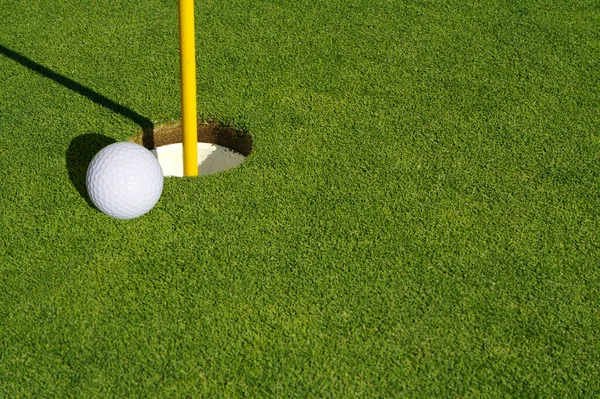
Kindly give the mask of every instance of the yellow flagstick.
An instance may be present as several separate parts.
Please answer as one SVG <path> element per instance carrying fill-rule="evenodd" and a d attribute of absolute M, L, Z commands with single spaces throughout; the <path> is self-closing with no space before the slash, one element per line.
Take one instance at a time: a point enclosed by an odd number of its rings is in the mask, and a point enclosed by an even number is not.
<path fill-rule="evenodd" d="M 183 152 L 184 176 L 198 176 L 197 148 L 197 120 L 196 97 L 196 72 L 195 49 L 194 18 L 194 0 L 179 0 L 179 26 L 180 48 L 181 88 L 182 119 L 183 137 Z"/>

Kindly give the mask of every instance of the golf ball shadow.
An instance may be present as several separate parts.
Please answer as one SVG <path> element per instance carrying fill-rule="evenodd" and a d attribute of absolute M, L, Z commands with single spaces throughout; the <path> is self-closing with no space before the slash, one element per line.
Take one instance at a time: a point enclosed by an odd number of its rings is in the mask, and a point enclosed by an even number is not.
<path fill-rule="evenodd" d="M 116 143 L 115 139 L 100 134 L 91 133 L 78 136 L 71 141 L 66 154 L 66 165 L 70 181 L 83 199 L 87 202 L 90 207 L 96 208 L 91 199 L 88 193 L 86 185 L 86 176 L 89 165 L 94 156 L 102 149 L 111 144 Z"/>

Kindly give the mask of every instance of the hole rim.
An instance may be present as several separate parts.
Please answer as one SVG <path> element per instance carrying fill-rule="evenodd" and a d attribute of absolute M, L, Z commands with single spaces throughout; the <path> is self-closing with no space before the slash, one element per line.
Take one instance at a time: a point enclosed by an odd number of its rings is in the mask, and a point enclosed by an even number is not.
<path fill-rule="evenodd" d="M 226 147 L 241 154 L 247 158 L 251 154 L 253 147 L 253 142 L 252 137 L 246 130 L 237 128 L 231 125 L 226 125 L 216 121 L 198 121 L 197 128 L 197 138 L 198 142 L 214 144 Z M 140 135 L 134 137 L 129 141 L 143 146 L 149 150 L 153 150 L 159 147 L 171 144 L 178 144 L 182 143 L 183 135 L 181 122 L 167 123 L 144 129 Z"/>

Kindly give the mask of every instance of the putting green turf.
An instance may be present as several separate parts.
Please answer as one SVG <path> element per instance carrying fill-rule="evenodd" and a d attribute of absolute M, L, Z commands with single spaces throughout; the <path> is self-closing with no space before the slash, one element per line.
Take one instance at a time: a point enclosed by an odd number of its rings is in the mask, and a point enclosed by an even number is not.
<path fill-rule="evenodd" d="M 138 135 L 145 124 L 170 122 L 179 119 L 177 2 L 3 0 L 0 9 L 0 292 L 0 396 L 193 397 L 592 397 L 600 395 L 600 129 L 600 8 L 595 1 L 503 1 L 497 2 L 348 0 L 280 1 L 197 1 L 198 116 L 244 127 L 254 138 L 254 152 L 240 168 L 208 177 L 166 180 L 162 198 L 149 214 L 131 221 L 112 220 L 88 205 L 82 184 L 86 163 L 100 147 Z"/>

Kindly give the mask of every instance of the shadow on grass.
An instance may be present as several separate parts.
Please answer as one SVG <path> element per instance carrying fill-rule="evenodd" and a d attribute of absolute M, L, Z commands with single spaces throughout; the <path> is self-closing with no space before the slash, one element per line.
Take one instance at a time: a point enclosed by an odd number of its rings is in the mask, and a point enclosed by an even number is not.
<path fill-rule="evenodd" d="M 86 176 L 88 167 L 94 155 L 103 148 L 117 141 L 115 139 L 99 134 L 85 134 L 76 137 L 72 140 L 66 154 L 66 162 L 69 177 L 73 185 L 91 207 L 95 207 L 92 202 L 88 194 L 86 186 Z"/>
<path fill-rule="evenodd" d="M 113 112 L 129 119 L 141 127 L 144 131 L 153 129 L 153 125 L 152 121 L 129 108 L 115 102 L 87 87 L 65 76 L 51 70 L 21 54 L 5 47 L 0 44 L 0 53 L 34 72 L 54 81 L 62 86 L 87 98 L 93 102 L 108 109 Z"/>
<path fill-rule="evenodd" d="M 39 74 L 88 99 L 94 103 L 101 106 L 134 122 L 142 129 L 145 140 L 152 143 L 154 139 L 154 126 L 151 120 L 129 108 L 113 101 L 93 90 L 36 62 L 25 56 L 0 44 L 0 54 Z M 85 177 L 89 163 L 95 154 L 105 146 L 115 142 L 114 139 L 97 134 L 85 134 L 72 140 L 66 154 L 67 167 L 70 179 L 77 190 L 88 203 L 93 206 L 85 186 Z"/>

